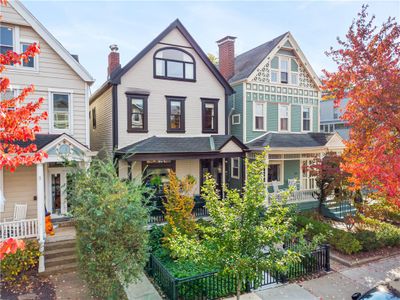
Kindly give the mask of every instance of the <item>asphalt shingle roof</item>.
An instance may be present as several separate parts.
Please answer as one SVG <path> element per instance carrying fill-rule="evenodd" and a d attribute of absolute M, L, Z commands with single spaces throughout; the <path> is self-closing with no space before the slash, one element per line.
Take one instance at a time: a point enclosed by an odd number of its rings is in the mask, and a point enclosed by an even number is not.
<path fill-rule="evenodd" d="M 117 150 L 117 153 L 124 154 L 132 153 L 135 154 L 144 154 L 167 153 L 191 153 L 218 152 L 221 147 L 229 140 L 233 137 L 230 135 L 214 135 L 210 137 L 160 137 L 154 136 L 130 145 Z"/>
<path fill-rule="evenodd" d="M 257 149 L 262 148 L 268 146 L 272 148 L 291 148 L 314 147 L 318 147 L 326 145 L 331 138 L 332 138 L 333 134 L 329 133 L 303 133 L 299 134 L 295 133 L 268 133 L 259 138 L 245 145 L 252 149 Z"/>
<path fill-rule="evenodd" d="M 21 141 L 16 141 L 18 142 L 14 143 L 22 147 L 26 147 L 30 145 L 30 144 L 34 144 L 37 146 L 37 150 L 39 150 L 41 149 L 62 135 L 60 134 L 36 134 L 35 136 L 35 140 L 33 141 L 29 141 L 25 142 Z"/>
<path fill-rule="evenodd" d="M 232 78 L 229 79 L 229 82 L 233 82 L 248 78 L 251 74 L 277 45 L 284 37 L 287 33 L 287 32 L 273 39 L 246 52 L 239 55 L 235 59 L 235 73 Z"/>

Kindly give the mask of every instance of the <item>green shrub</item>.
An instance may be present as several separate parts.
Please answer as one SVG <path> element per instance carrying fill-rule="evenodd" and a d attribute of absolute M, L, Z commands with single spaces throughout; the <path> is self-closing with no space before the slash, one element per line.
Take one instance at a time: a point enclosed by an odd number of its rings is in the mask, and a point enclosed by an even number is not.
<path fill-rule="evenodd" d="M 5 255 L 1 262 L 1 281 L 10 284 L 12 284 L 18 280 L 18 283 L 27 280 L 25 272 L 29 271 L 37 266 L 39 257 L 40 256 L 39 247 L 37 241 L 33 241 L 27 240 L 25 243 L 25 250 L 18 249 L 14 254 L 9 254 Z"/>
<path fill-rule="evenodd" d="M 365 217 L 361 217 L 362 222 L 370 229 L 374 231 L 376 235 L 377 242 L 385 246 L 396 246 L 400 245 L 400 228 L 397 227 L 391 224 L 387 223 L 374 219 Z"/>
<path fill-rule="evenodd" d="M 68 186 L 73 216 L 76 221 L 76 229 L 78 252 L 78 258 L 80 271 L 94 296 L 104 299 L 122 299 L 126 297 L 122 285 L 126 285 L 140 277 L 148 258 L 148 233 L 147 229 L 148 213 L 146 206 L 147 202 L 144 195 L 150 194 L 140 181 L 121 180 L 116 173 L 115 167 L 111 160 L 104 162 L 94 158 L 88 170 L 77 170 L 73 177 L 73 184 Z"/>
<path fill-rule="evenodd" d="M 351 254 L 359 252 L 362 250 L 362 246 L 360 242 L 356 238 L 353 234 L 340 229 L 334 228 L 330 225 L 313 219 L 302 215 L 297 217 L 297 225 L 303 229 L 307 224 L 311 224 L 311 228 L 309 228 L 308 233 L 311 237 L 320 234 L 324 235 L 326 238 L 325 242 L 329 243 L 330 245 L 338 251 L 345 254 Z"/>
<path fill-rule="evenodd" d="M 355 236 L 360 243 L 361 243 L 363 251 L 372 251 L 380 248 L 383 246 L 382 243 L 377 240 L 377 238 L 376 233 L 368 230 L 360 230 L 355 233 Z"/>

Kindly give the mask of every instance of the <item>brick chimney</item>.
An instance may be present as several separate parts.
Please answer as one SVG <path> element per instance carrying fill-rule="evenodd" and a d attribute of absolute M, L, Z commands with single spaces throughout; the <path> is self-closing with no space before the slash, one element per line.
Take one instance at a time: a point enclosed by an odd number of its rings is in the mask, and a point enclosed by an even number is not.
<path fill-rule="evenodd" d="M 108 56 L 108 67 L 107 71 L 108 75 L 108 78 L 110 78 L 110 76 L 115 70 L 120 68 L 121 67 L 120 62 L 120 56 L 118 52 L 118 46 L 115 44 L 113 44 L 109 46 L 109 47 L 111 51 Z"/>
<path fill-rule="evenodd" d="M 234 75 L 235 69 L 234 65 L 235 59 L 235 45 L 234 45 L 236 37 L 231 36 L 227 36 L 223 38 L 217 41 L 217 42 L 219 49 L 219 70 L 226 80 L 228 80 Z"/>

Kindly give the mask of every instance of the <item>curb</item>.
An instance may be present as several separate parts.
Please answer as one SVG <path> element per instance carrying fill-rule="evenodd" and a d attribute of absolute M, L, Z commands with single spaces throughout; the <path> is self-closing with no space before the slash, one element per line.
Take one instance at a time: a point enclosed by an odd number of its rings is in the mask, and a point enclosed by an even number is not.
<path fill-rule="evenodd" d="M 396 251 L 397 252 L 384 256 L 375 256 L 362 259 L 358 260 L 353 260 L 351 261 L 344 258 L 338 256 L 332 252 L 331 251 L 330 257 L 331 259 L 344 265 L 348 267 L 352 267 L 359 266 L 375 261 L 392 257 L 398 255 L 400 252 Z"/>

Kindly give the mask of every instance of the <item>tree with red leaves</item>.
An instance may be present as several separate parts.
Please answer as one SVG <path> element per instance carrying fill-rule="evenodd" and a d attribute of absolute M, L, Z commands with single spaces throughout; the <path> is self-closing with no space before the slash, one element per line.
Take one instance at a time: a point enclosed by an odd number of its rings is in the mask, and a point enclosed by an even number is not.
<path fill-rule="evenodd" d="M 34 87 L 31 85 L 22 90 L 18 96 L 8 99 L 7 98 L 0 101 L 0 169 L 5 168 L 13 172 L 19 165 L 31 165 L 40 161 L 47 155 L 42 151 L 37 151 L 37 146 L 31 142 L 35 140 L 35 134 L 40 132 L 39 122 L 47 118 L 47 112 L 43 112 L 39 114 L 36 113 L 45 99 L 40 98 L 36 101 L 25 103 L 26 97 L 34 92 Z M 9 50 L 5 53 L 0 53 L 0 93 L 3 99 L 10 87 L 10 80 L 6 77 L 1 75 L 5 70 L 7 66 L 20 64 L 39 53 L 40 49 L 38 44 L 34 43 L 23 53 L 19 54 Z M 0 5 L 7 5 L 7 0 L 0 0 Z"/>
<path fill-rule="evenodd" d="M 343 155 L 344 160 L 342 166 L 343 170 L 351 174 L 349 180 L 353 189 L 367 188 L 374 191 L 384 198 L 400 207 L 400 27 L 394 18 L 389 17 L 379 30 L 374 24 L 374 15 L 370 19 L 367 12 L 368 5 L 364 5 L 356 20 L 354 20 L 344 40 L 338 38 L 339 49 L 331 49 L 326 54 L 338 64 L 338 70 L 332 73 L 324 70 L 325 77 L 323 89 L 334 99 L 337 106 L 343 98 L 350 98 L 342 118 L 350 125 L 350 137 Z"/>

